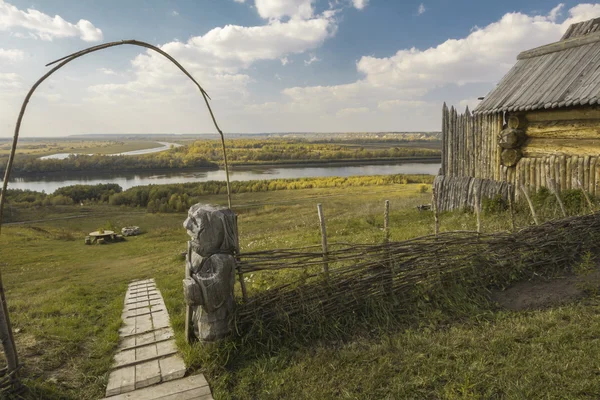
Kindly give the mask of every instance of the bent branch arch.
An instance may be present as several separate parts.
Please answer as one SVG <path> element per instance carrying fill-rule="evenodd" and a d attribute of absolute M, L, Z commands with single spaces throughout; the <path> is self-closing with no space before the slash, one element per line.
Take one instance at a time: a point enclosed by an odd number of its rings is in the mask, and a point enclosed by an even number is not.
<path fill-rule="evenodd" d="M 47 64 L 49 66 L 58 63 L 32 86 L 22 104 L 15 128 L 11 150 L 5 172 L 0 199 L 0 232 L 2 227 L 3 213 L 7 187 L 15 155 L 22 121 L 28 104 L 32 96 L 40 84 L 62 67 L 74 60 L 85 55 L 112 47 L 123 45 L 133 45 L 150 49 L 162 55 L 174 64 L 196 85 L 202 95 L 215 127 L 220 135 L 226 173 L 228 204 L 231 209 L 231 197 L 228 166 L 224 137 L 223 133 L 218 125 L 209 102 L 210 97 L 201 86 L 181 64 L 166 52 L 157 47 L 145 42 L 134 40 L 125 40 L 121 41 L 111 42 L 87 48 Z M 0 342 L 2 343 L 7 361 L 6 375 L 13 390 L 17 390 L 20 385 L 18 375 L 19 363 L 2 283 L 2 278 L 0 273 Z"/>
<path fill-rule="evenodd" d="M 175 59 L 163 50 L 155 46 L 145 42 L 136 40 L 121 40 L 90 47 L 80 51 L 76 52 L 47 64 L 46 66 L 56 65 L 36 82 L 32 87 L 23 101 L 16 125 L 14 133 L 12 146 L 4 176 L 2 191 L 0 194 L 0 232 L 1 230 L 6 190 L 15 155 L 21 124 L 28 104 L 32 96 L 41 83 L 65 65 L 78 58 L 91 53 L 109 48 L 122 45 L 132 45 L 147 48 L 160 54 L 169 60 L 183 72 L 196 86 L 199 90 L 204 100 L 214 125 L 219 134 L 221 139 L 226 176 L 228 204 L 231 209 L 231 197 L 227 157 L 223 133 L 217 122 L 209 102 L 210 98 L 207 93 L 185 68 Z"/>

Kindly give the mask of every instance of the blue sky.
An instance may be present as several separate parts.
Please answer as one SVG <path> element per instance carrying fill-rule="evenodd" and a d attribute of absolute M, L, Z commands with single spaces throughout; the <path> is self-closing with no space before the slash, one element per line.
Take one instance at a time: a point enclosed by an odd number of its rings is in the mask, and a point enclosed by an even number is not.
<path fill-rule="evenodd" d="M 140 1 L 46 0 L 42 1 L 0 0 L 0 136 L 11 135 L 22 98 L 31 84 L 48 69 L 43 64 L 85 47 L 113 40 L 139 39 L 159 46 L 183 63 L 212 96 L 216 116 L 225 132 L 376 131 L 408 131 L 439 130 L 441 105 L 444 101 L 462 108 L 476 105 L 476 98 L 485 95 L 512 65 L 519 51 L 558 40 L 570 23 L 600 16 L 600 5 L 591 3 L 534 1 L 475 2 L 457 1 L 341 0 L 148 0 Z M 26 136 L 58 136 L 83 133 L 209 133 L 215 131 L 195 89 L 172 65 L 138 47 L 112 49 L 74 61 L 43 84 L 31 102 L 23 128 Z"/>

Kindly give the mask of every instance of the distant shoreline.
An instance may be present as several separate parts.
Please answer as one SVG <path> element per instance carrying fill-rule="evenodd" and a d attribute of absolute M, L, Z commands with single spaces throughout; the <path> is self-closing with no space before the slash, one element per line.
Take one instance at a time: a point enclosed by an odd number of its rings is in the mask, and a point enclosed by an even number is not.
<path fill-rule="evenodd" d="M 230 169 L 243 169 L 263 167 L 273 168 L 278 167 L 284 168 L 287 167 L 302 167 L 306 166 L 317 167 L 325 167 L 333 165 L 340 166 L 373 165 L 407 163 L 441 163 L 441 156 L 416 156 L 414 157 L 377 158 L 373 159 L 351 159 L 329 160 L 308 160 L 302 161 L 288 160 L 279 162 L 267 163 L 238 163 L 230 165 Z"/>
<path fill-rule="evenodd" d="M 229 168 L 232 170 L 247 170 L 257 168 L 287 168 L 310 167 L 347 166 L 374 165 L 379 165 L 405 163 L 423 163 L 432 164 L 441 162 L 441 156 L 418 156 L 414 157 L 379 158 L 375 159 L 352 159 L 330 160 L 311 160 L 297 161 L 288 160 L 279 162 L 267 163 L 240 163 L 230 164 Z M 225 166 L 208 167 L 172 168 L 143 168 L 112 170 L 71 170 L 40 172 L 11 172 L 11 178 L 36 176 L 77 176 L 91 174 L 99 176 L 104 175 L 111 175 L 129 173 L 151 172 L 159 174 L 162 173 L 174 173 L 190 171 L 208 171 L 223 170 Z"/>
<path fill-rule="evenodd" d="M 11 172 L 11 178 L 22 177 L 28 177 L 36 175 L 41 177 L 50 176 L 56 177 L 57 176 L 74 176 L 87 175 L 91 174 L 95 176 L 108 175 L 148 172 L 157 173 L 193 171 L 213 171 L 221 169 L 217 166 L 212 167 L 201 167 L 179 168 L 138 168 L 114 170 L 98 170 L 94 169 L 80 170 L 66 170 L 58 171 L 36 172 Z M 0 170 L 0 174 L 4 174 L 4 170 Z"/>

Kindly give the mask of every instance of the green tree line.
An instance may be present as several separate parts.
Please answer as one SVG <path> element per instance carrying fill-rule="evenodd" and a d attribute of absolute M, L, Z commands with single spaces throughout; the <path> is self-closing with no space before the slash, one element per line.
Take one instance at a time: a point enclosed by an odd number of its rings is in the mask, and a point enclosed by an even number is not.
<path fill-rule="evenodd" d="M 226 194 L 226 183 L 221 181 L 207 181 L 209 182 L 160 185 L 137 186 L 123 191 L 121 187 L 115 184 L 81 185 L 67 186 L 59 189 L 52 194 L 27 190 L 19 190 L 8 189 L 7 194 L 7 202 L 13 206 L 28 207 L 36 206 L 57 205 L 107 203 L 111 205 L 144 208 L 149 212 L 182 212 L 188 209 L 191 205 L 202 201 L 202 197 L 207 195 Z M 358 186 L 367 186 L 416 183 L 432 183 L 434 176 L 426 175 L 410 175 L 399 174 L 395 175 L 285 179 L 242 181 L 231 181 L 231 193 L 262 192 L 269 191 Z"/>
<path fill-rule="evenodd" d="M 367 149 L 360 147 L 351 147 L 338 143 L 318 143 L 305 141 L 297 139 L 284 140 L 278 139 L 236 139 L 227 141 L 228 160 L 233 164 L 252 164 L 286 162 L 292 161 L 296 162 L 322 160 L 348 160 L 393 158 L 427 156 L 432 157 L 441 155 L 439 150 L 413 147 L 391 147 L 387 149 Z M 204 141 L 197 141 L 190 145 L 172 150 L 180 153 L 203 155 L 209 160 L 218 163 L 222 163 L 221 142 L 214 140 L 206 140 Z"/>
<path fill-rule="evenodd" d="M 169 169 L 202 168 L 217 169 L 218 165 L 199 155 L 189 155 L 168 151 L 160 153 L 136 156 L 110 156 L 97 154 L 93 155 L 71 155 L 65 159 L 42 159 L 35 155 L 16 155 L 12 172 L 17 174 L 21 173 L 60 172 L 95 171 L 119 171 L 149 169 Z M 0 172 L 3 173 L 9 156 L 0 156 Z"/>

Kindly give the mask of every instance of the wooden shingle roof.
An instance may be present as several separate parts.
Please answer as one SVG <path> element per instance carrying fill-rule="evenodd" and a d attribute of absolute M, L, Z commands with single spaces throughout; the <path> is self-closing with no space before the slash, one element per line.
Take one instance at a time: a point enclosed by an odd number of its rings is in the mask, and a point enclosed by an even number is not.
<path fill-rule="evenodd" d="M 544 109 L 550 109 L 583 105 L 600 104 L 600 18 L 571 25 L 560 41 L 522 52 L 517 57 L 517 62 L 496 87 L 474 110 L 474 114 L 486 114 L 502 112 L 525 111 Z"/>

